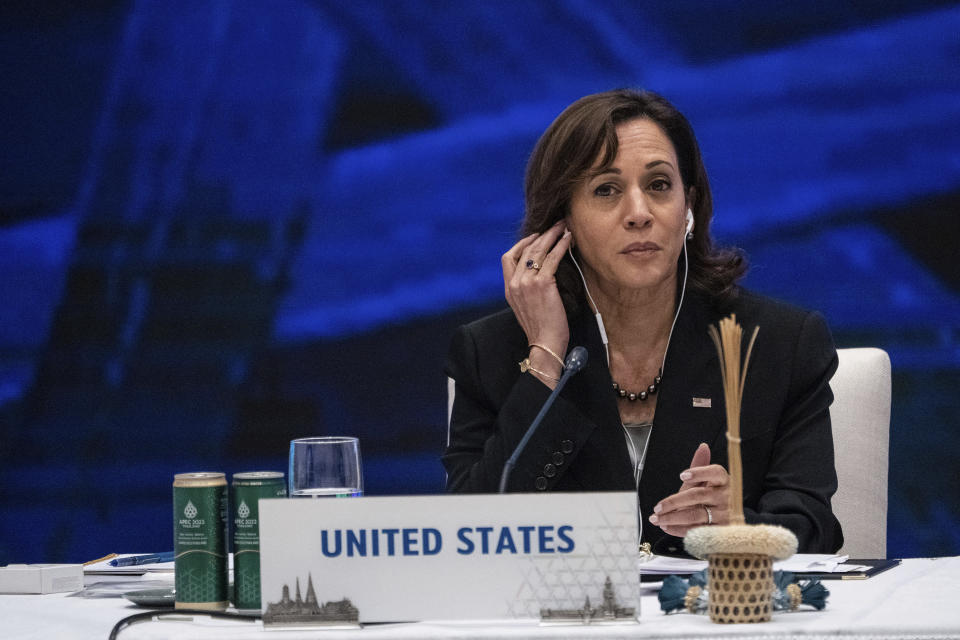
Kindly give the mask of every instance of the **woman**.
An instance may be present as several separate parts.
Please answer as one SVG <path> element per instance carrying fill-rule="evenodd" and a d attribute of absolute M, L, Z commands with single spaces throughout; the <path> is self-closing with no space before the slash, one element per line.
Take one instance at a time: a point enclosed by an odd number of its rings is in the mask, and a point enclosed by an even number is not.
<path fill-rule="evenodd" d="M 712 210 L 710 189 L 692 127 L 670 103 L 654 93 L 620 90 L 583 97 L 565 110 L 539 139 L 526 169 L 524 237 L 501 257 L 509 309 L 460 328 L 452 343 L 446 373 L 456 381 L 449 444 L 443 457 L 450 491 L 494 492 L 503 466 L 560 377 L 563 358 L 572 346 L 585 345 L 590 355 L 586 368 L 569 381 L 518 461 L 507 489 L 513 491 L 638 490 L 643 538 L 659 553 L 681 553 L 683 536 L 693 527 L 727 523 L 729 487 L 722 385 L 718 358 L 707 328 L 733 312 L 747 333 L 760 326 L 748 372 L 741 412 L 744 506 L 747 523 L 781 524 L 797 534 L 800 552 L 833 552 L 842 545 L 842 533 L 829 505 L 837 486 L 829 413 L 832 396 L 828 383 L 838 363 L 835 348 L 822 316 L 751 294 L 735 284 L 747 268 L 741 252 L 714 248 L 709 232 Z"/>

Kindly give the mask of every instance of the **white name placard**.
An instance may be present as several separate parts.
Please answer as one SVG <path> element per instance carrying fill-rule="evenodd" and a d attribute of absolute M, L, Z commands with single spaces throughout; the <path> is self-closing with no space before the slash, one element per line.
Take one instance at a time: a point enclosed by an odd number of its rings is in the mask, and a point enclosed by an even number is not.
<path fill-rule="evenodd" d="M 640 587 L 637 569 L 637 497 L 631 492 L 390 497 L 269 499 L 260 501 L 261 598 L 266 624 L 295 625 L 356 619 L 367 622 L 461 619 L 542 619 L 549 622 L 635 620 L 639 615 Z"/>

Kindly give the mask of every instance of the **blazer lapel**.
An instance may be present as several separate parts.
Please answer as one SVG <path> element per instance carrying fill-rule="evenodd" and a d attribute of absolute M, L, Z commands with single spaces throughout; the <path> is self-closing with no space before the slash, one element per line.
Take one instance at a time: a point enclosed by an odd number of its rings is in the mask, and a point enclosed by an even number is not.
<path fill-rule="evenodd" d="M 596 426 L 578 455 L 578 464 L 571 468 L 569 473 L 574 475 L 581 485 L 600 490 L 629 490 L 634 487 L 629 456 L 616 402 L 612 389 L 612 382 L 607 363 L 605 350 L 594 318 L 586 308 L 571 324 L 570 346 L 583 345 L 588 349 L 588 359 L 586 367 L 569 381 L 561 395 L 576 406 L 582 414 Z"/>
<path fill-rule="evenodd" d="M 698 443 L 706 442 L 714 449 L 718 438 L 724 434 L 724 409 L 721 378 L 716 350 L 706 330 L 715 315 L 708 301 L 693 292 L 688 292 L 669 346 L 661 388 L 658 394 L 656 413 L 641 484 L 640 504 L 645 518 L 658 501 L 676 492 L 681 484 L 679 473 L 688 467 Z"/>

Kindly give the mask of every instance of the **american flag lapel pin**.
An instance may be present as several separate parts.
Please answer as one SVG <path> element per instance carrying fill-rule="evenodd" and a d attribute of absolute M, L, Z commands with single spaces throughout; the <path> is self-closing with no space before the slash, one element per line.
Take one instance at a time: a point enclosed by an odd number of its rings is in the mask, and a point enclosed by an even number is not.
<path fill-rule="evenodd" d="M 712 408 L 712 401 L 710 397 L 705 398 L 697 397 L 692 397 L 692 406 L 695 408 Z"/>

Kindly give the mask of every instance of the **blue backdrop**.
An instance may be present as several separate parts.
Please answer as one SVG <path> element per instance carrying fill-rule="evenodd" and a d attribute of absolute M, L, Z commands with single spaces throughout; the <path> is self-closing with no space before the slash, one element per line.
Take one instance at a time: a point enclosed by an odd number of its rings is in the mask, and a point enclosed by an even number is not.
<path fill-rule="evenodd" d="M 0 562 L 84 561 L 111 551 L 155 551 L 171 548 L 170 486 L 174 472 L 284 468 L 288 440 L 301 435 L 348 434 L 361 436 L 368 494 L 440 492 L 444 482 L 438 456 L 445 442 L 444 354 L 453 327 L 503 305 L 499 255 L 512 244 L 522 211 L 522 172 L 532 144 L 563 107 L 581 95 L 623 85 L 663 92 L 688 115 L 700 138 L 716 201 L 715 235 L 751 254 L 750 287 L 826 313 L 839 347 L 876 345 L 890 352 L 894 368 L 888 544 L 890 556 L 960 554 L 960 479 L 954 458 L 960 447 L 960 273 L 955 266 L 960 195 L 960 6 L 942 2 L 835 3 L 549 0 L 467 2 L 366 0 L 51 2 L 18 1 L 0 7 L 0 92 L 0 368 Z"/>

